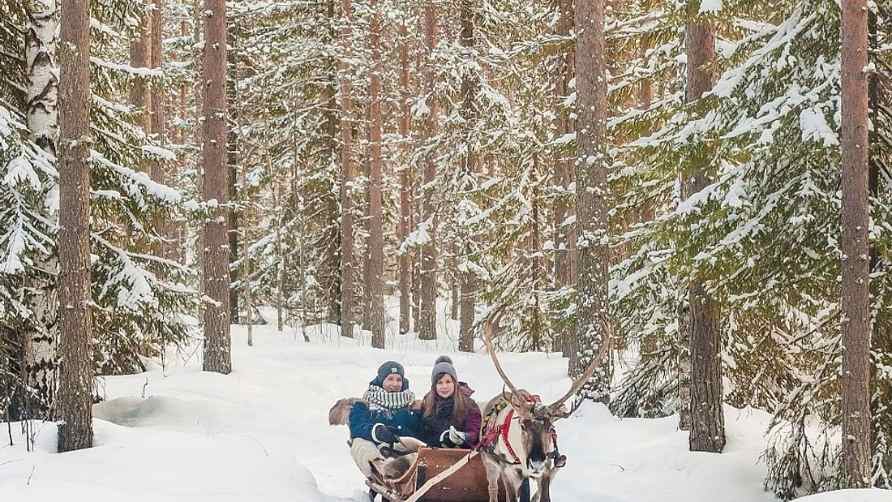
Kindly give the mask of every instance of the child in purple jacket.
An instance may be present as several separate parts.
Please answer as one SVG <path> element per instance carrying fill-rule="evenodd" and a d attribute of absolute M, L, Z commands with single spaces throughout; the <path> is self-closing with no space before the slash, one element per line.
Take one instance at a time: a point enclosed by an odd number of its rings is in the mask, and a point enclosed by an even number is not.
<path fill-rule="evenodd" d="M 421 430 L 420 439 L 432 447 L 464 448 L 469 449 L 478 445 L 481 422 L 481 412 L 475 401 L 470 397 L 474 392 L 465 382 L 459 382 L 456 371 L 449 356 L 441 356 L 436 360 L 431 377 L 431 389 L 421 402 Z"/>

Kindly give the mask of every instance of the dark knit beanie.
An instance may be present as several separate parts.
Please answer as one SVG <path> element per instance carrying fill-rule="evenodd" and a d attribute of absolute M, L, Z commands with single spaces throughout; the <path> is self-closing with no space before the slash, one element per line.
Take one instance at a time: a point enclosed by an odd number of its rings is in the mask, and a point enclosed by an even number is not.
<path fill-rule="evenodd" d="M 383 383 L 387 376 L 391 374 L 399 374 L 403 380 L 402 390 L 406 390 L 408 387 L 408 381 L 405 376 L 405 371 L 403 366 L 399 363 L 395 361 L 386 361 L 378 369 L 376 377 L 371 383 L 378 386 L 383 386 Z"/>
<path fill-rule="evenodd" d="M 431 382 L 433 388 L 442 374 L 450 374 L 457 387 L 458 383 L 457 373 L 450 357 L 444 355 L 437 358 L 432 371 Z"/>

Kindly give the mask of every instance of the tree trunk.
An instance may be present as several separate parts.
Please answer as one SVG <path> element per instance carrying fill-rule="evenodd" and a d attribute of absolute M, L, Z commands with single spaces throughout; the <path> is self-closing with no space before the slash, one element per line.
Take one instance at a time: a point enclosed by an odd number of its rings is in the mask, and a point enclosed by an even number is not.
<path fill-rule="evenodd" d="M 193 40 L 193 47 L 195 48 L 194 59 L 195 67 L 193 91 L 193 110 L 194 114 L 193 141 L 196 146 L 201 144 L 203 129 L 202 118 L 203 98 L 204 92 L 201 77 L 203 76 L 204 54 L 203 50 L 204 34 L 204 18 L 202 14 L 204 2 L 206 0 L 192 0 L 193 30 L 192 36 Z"/>
<path fill-rule="evenodd" d="M 607 213 L 607 169 L 609 164 L 606 140 L 606 73 L 604 55 L 604 0 L 593 0 L 589 2 L 577 2 L 575 14 L 576 34 L 577 133 L 576 185 L 578 226 L 580 232 L 579 255 L 579 274 L 577 278 L 577 323 L 576 327 L 577 349 L 576 365 L 571 370 L 573 376 L 579 375 L 594 357 L 604 353 L 603 346 L 609 343 Z M 605 403 L 609 401 L 609 352 L 608 360 L 597 370 L 583 388 L 583 395 L 587 398 Z"/>
<path fill-rule="evenodd" d="M 530 308 L 531 314 L 530 337 L 532 350 L 537 351 L 546 350 L 543 345 L 544 334 L 539 284 L 541 280 L 542 272 L 542 262 L 541 251 L 539 199 L 540 195 L 536 179 L 532 178 L 530 183 L 534 186 L 531 201 L 531 225 L 526 251 L 529 257 L 529 269 L 531 273 L 531 294 L 533 298 L 533 303 Z M 538 160 L 538 155 L 533 153 L 534 173 L 539 173 Z"/>
<path fill-rule="evenodd" d="M 305 250 L 307 233 L 303 199 L 300 191 L 298 182 L 301 173 L 299 159 L 299 152 L 297 134 L 293 139 L 293 151 L 294 161 L 292 180 L 292 196 L 293 210 L 295 215 L 298 220 L 297 238 L 298 246 L 298 273 L 297 280 L 299 281 L 300 295 L 300 309 L 299 320 L 304 341 L 308 343 L 311 342 L 306 332 L 308 303 L 306 282 L 307 272 Z"/>
<path fill-rule="evenodd" d="M 370 137 L 371 117 L 370 113 L 371 107 L 364 108 L 366 120 L 362 121 L 367 125 L 365 132 L 366 146 L 365 156 L 361 160 L 363 168 L 362 182 L 365 186 L 364 195 L 363 215 L 360 226 L 364 229 L 363 236 L 364 243 L 355 243 L 363 252 L 361 266 L 362 276 L 361 327 L 369 332 L 371 323 L 370 308 L 371 303 L 370 254 L 370 238 L 371 230 L 369 226 L 370 220 L 370 205 L 371 199 L 370 186 L 371 172 Z M 363 141 L 357 141 L 360 145 Z"/>
<path fill-rule="evenodd" d="M 880 196 L 880 169 L 884 167 L 884 149 L 875 146 L 880 140 L 877 127 L 872 127 L 868 133 L 868 140 L 870 145 L 869 160 L 868 188 L 871 198 Z M 868 86 L 868 103 L 870 122 L 879 125 L 880 109 L 889 107 L 888 93 L 880 81 L 880 74 L 876 72 L 870 75 Z M 883 12 L 878 8 L 868 13 L 868 34 L 869 54 L 879 54 L 881 40 L 878 29 L 881 22 L 888 23 L 891 11 Z M 879 354 L 892 354 L 892 331 L 883 322 L 874 322 L 871 343 L 871 352 Z M 877 373 L 880 369 L 879 364 L 871 364 L 871 393 L 874 397 L 892 395 L 892 385 L 877 378 Z M 874 417 L 885 413 L 886 400 L 881 398 L 872 400 L 871 411 Z M 877 270 L 880 263 L 878 246 L 870 246 L 870 267 L 871 273 Z M 888 473 L 892 462 L 892 452 L 888 451 L 881 460 Z M 877 445 L 876 428 L 873 429 L 872 445 Z M 872 446 L 875 450 L 878 446 Z"/>
<path fill-rule="evenodd" d="M 639 349 L 641 356 L 641 361 L 646 362 L 651 361 L 656 353 L 658 348 L 658 338 L 654 333 L 648 332 L 641 337 Z M 653 97 L 653 89 L 649 79 L 643 81 L 638 91 L 638 109 L 643 110 L 649 110 Z M 637 213 L 639 223 L 647 222 L 653 220 L 653 203 L 649 202 L 643 207 L 639 207 Z M 644 46 L 641 51 L 641 57 L 645 57 L 648 47 Z M 690 363 L 689 361 L 687 374 L 690 378 Z M 690 430 L 690 421 L 688 421 L 688 428 L 683 430 Z M 688 346 L 686 337 L 684 347 Z M 688 395 L 690 395 L 690 386 L 688 389 Z"/>
<path fill-rule="evenodd" d="M 453 238 L 450 243 L 449 271 L 450 299 L 450 309 L 449 318 L 452 320 L 459 320 L 460 290 L 460 280 L 458 270 L 458 257 L 459 243 Z"/>
<path fill-rule="evenodd" d="M 61 128 L 59 168 L 60 212 L 59 247 L 61 324 L 62 339 L 61 352 L 63 362 L 60 373 L 58 450 L 62 452 L 91 447 L 93 438 L 92 421 L 93 369 L 90 300 L 90 174 L 88 161 L 90 149 L 90 11 L 89 0 L 66 0 L 62 7 L 60 56 L 61 70 L 59 89 L 61 107 L 59 121 Z"/>
<path fill-rule="evenodd" d="M 185 127 L 183 125 L 187 119 L 187 104 L 188 86 L 185 78 L 180 83 L 178 95 L 178 106 L 179 124 L 175 132 L 175 139 L 178 145 L 185 145 L 186 141 Z M 188 23 L 185 18 L 181 21 L 179 34 L 182 39 L 186 40 L 188 36 Z M 178 256 L 181 250 L 178 246 L 177 250 Z M 185 161 L 181 158 L 181 165 Z"/>
<path fill-rule="evenodd" d="M 152 60 L 152 24 L 152 12 L 142 7 L 139 12 L 137 22 L 138 31 L 131 40 L 130 47 L 130 65 L 135 68 L 150 68 Z M 139 124 L 147 132 L 151 131 L 151 96 L 148 80 L 142 77 L 134 78 L 129 94 L 130 104 L 139 112 Z"/>
<path fill-rule="evenodd" d="M 653 358 L 658 348 L 658 338 L 655 334 L 648 332 L 641 337 L 639 350 L 641 362 L 646 362 Z M 638 101 L 638 108 L 641 110 L 648 110 L 651 106 L 653 95 L 652 84 L 650 79 L 644 79 L 641 83 L 637 97 Z M 638 221 L 642 223 L 653 220 L 653 203 L 647 202 L 643 207 L 638 207 Z M 647 52 L 652 48 L 652 40 L 649 38 L 643 40 L 639 50 L 639 57 L 643 59 L 647 56 Z M 689 424 L 688 428 L 683 430 L 689 430 Z"/>
<path fill-rule="evenodd" d="M 152 87 L 151 104 L 151 133 L 161 145 L 167 144 L 166 117 L 165 109 L 166 93 L 164 85 L 156 84 Z M 164 7 L 164 0 L 153 0 L 154 9 L 151 14 L 151 54 L 150 67 L 160 72 L 163 60 L 162 50 Z M 167 259 L 175 259 L 178 247 L 170 220 L 163 216 L 156 216 L 153 222 L 153 226 L 161 239 L 160 243 L 155 247 L 157 255 Z M 165 163 L 161 161 L 154 161 L 151 166 L 151 177 L 154 181 L 164 184 L 168 183 Z"/>
<path fill-rule="evenodd" d="M 422 284 L 422 248 L 416 245 L 413 249 L 412 260 L 412 296 L 414 332 L 420 332 L 421 326 Z M 424 171 L 419 165 L 418 170 L 414 172 L 413 185 L 413 207 L 411 227 L 416 232 L 420 230 L 420 225 L 423 220 L 423 195 L 422 190 Z M 424 40 L 419 40 L 419 46 L 415 52 L 415 73 L 420 76 L 416 81 L 416 99 L 422 96 L 427 85 L 425 78 L 425 64 L 427 52 L 424 48 Z M 426 120 L 422 119 L 420 131 L 416 136 L 413 146 L 416 151 L 420 149 L 425 137 Z M 425 22 L 424 15 L 416 15 L 416 31 L 422 35 L 425 31 Z"/>
<path fill-rule="evenodd" d="M 422 285 L 421 262 L 421 249 L 417 247 L 413 250 L 411 259 L 412 273 L 412 308 L 413 328 L 416 333 L 420 330 L 421 322 L 421 289 Z M 417 230 L 419 226 L 421 198 L 418 192 L 418 188 L 416 185 L 415 190 L 414 204 L 415 208 L 413 216 L 412 228 Z"/>
<path fill-rule="evenodd" d="M 685 304 L 679 307 L 677 315 L 678 328 L 677 332 L 678 338 L 678 359 L 677 363 L 678 367 L 679 402 L 679 430 L 686 431 L 690 431 L 692 419 L 691 414 L 691 349 L 690 345 L 691 335 L 690 331 L 691 327 L 690 310 L 686 301 Z"/>
<path fill-rule="evenodd" d="M 341 312 L 340 320 L 342 336 L 353 338 L 353 305 L 354 301 L 353 280 L 354 271 L 353 238 L 353 203 L 350 188 L 354 179 L 354 173 L 352 149 L 352 117 L 353 109 L 351 91 L 350 69 L 346 59 L 351 55 L 352 13 L 352 0 L 341 0 L 342 16 L 341 41 L 345 56 L 340 60 L 341 81 L 340 85 L 341 103 L 341 146 L 342 180 L 340 192 L 341 198 Z"/>
<path fill-rule="evenodd" d="M 153 0 L 153 9 L 151 13 L 151 35 L 150 66 L 153 70 L 161 71 L 162 63 L 163 15 L 164 0 Z M 152 89 L 150 113 L 151 121 L 151 131 L 162 144 L 164 140 L 166 116 L 164 112 L 165 96 L 165 88 L 161 85 L 153 85 Z M 160 162 L 153 166 L 152 179 L 163 182 L 164 177 Z"/>
<path fill-rule="evenodd" d="M 283 313 L 285 300 L 284 291 L 285 269 L 286 265 L 285 254 L 283 248 L 282 236 L 284 205 L 280 187 L 276 186 L 274 189 L 274 205 L 276 213 L 276 219 L 275 246 L 277 262 L 276 279 L 276 315 L 277 331 L 282 334 L 284 330 L 284 317 Z"/>
<path fill-rule="evenodd" d="M 869 225 L 868 168 L 869 151 L 868 136 L 868 74 L 865 70 L 868 63 L 868 13 L 867 0 L 843 0 L 842 5 L 841 54 L 842 64 L 841 73 L 842 95 L 841 143 L 842 165 L 841 183 L 842 199 L 841 218 L 842 232 L 841 303 L 842 315 L 841 330 L 843 338 L 842 411 L 843 462 L 846 486 L 852 488 L 868 487 L 871 483 L 872 459 L 872 445 L 870 376 L 872 363 L 870 353 L 871 339 L 869 257 L 868 231 Z"/>
<path fill-rule="evenodd" d="M 58 135 L 58 81 L 56 77 L 58 70 L 58 63 L 56 58 L 60 15 L 60 6 L 58 0 L 35 0 L 24 4 L 30 7 L 28 13 L 29 23 L 27 32 L 26 51 L 26 65 L 28 76 L 26 124 L 31 134 L 31 139 L 49 153 L 56 156 L 56 143 Z"/>
<path fill-rule="evenodd" d="M 469 270 L 461 272 L 461 294 L 460 317 L 459 350 L 466 352 L 474 352 L 474 334 L 473 327 L 475 319 L 475 310 L 477 287 L 477 275 L 472 271 Z"/>
<path fill-rule="evenodd" d="M 254 322 L 253 317 L 253 305 L 252 296 L 250 288 L 245 288 L 244 299 L 246 311 L 247 335 L 247 342 L 248 346 L 254 346 L 253 335 L 253 326 Z M 245 272 L 248 277 L 251 273 L 250 263 L 245 268 Z"/>
<path fill-rule="evenodd" d="M 689 297 L 690 323 L 691 393 L 691 430 L 689 440 L 690 451 L 722 452 L 725 444 L 724 423 L 722 405 L 723 399 L 721 357 L 720 309 L 718 303 L 712 299 L 701 282 L 696 278 L 690 286 Z M 712 27 L 704 20 L 695 20 L 701 2 L 692 0 L 688 4 L 688 21 L 686 25 L 687 82 L 686 101 L 694 102 L 711 89 L 713 76 L 705 66 L 715 60 L 715 41 Z M 684 184 L 687 188 L 685 196 L 689 197 L 706 187 L 710 181 L 705 170 L 708 166 L 702 165 Z"/>
<path fill-rule="evenodd" d="M 203 370 L 228 374 L 231 370 L 231 349 L 229 309 L 229 256 L 226 217 L 226 211 L 221 205 L 228 202 L 228 170 L 226 166 L 227 116 L 227 99 L 225 91 L 227 67 L 226 19 L 225 0 L 205 0 L 205 44 L 202 81 L 206 83 L 203 110 L 204 119 L 202 152 L 203 172 L 203 197 L 209 208 L 203 229 L 203 261 L 205 294 L 212 301 L 205 304 L 204 317 L 204 333 L 205 337 Z"/>
<path fill-rule="evenodd" d="M 369 244 L 370 329 L 372 333 L 372 347 L 385 348 L 383 288 L 382 279 L 383 269 L 382 172 L 381 145 L 382 137 L 381 94 L 381 76 L 383 72 L 380 43 L 381 29 L 381 13 L 378 0 L 370 0 L 370 7 L 374 13 L 371 22 L 371 33 L 372 69 L 370 83 L 371 128 L 370 133 L 371 161 L 371 174 L 369 182 Z"/>
<path fill-rule="evenodd" d="M 342 249 L 341 234 L 342 229 L 340 224 L 338 206 L 339 198 L 343 196 L 340 194 L 336 197 L 327 195 L 328 209 L 326 215 L 328 219 L 326 236 L 320 273 L 330 285 L 325 293 L 324 301 L 328 306 L 327 321 L 341 324 L 342 300 L 342 287 L 341 280 L 342 268 L 341 253 Z M 338 63 L 333 55 L 325 60 L 330 73 L 328 83 L 323 90 L 322 98 L 324 129 L 325 133 L 323 151 L 325 164 L 337 166 L 339 153 L 337 142 L 338 127 L 340 122 L 337 91 L 338 81 Z M 335 0 L 328 0 L 319 7 L 324 7 L 329 27 L 328 40 L 334 42 L 338 35 L 335 29 L 337 24 Z"/>
<path fill-rule="evenodd" d="M 230 105 L 228 109 L 230 123 L 235 125 L 228 130 L 227 139 L 227 167 L 229 171 L 228 196 L 231 202 L 246 202 L 240 201 L 238 184 L 239 176 L 239 129 L 240 123 L 238 87 L 238 53 L 239 45 L 237 23 L 233 21 L 227 27 L 228 43 L 233 53 L 226 59 L 229 66 L 226 82 L 226 90 Z M 228 212 L 227 230 L 230 254 L 229 263 L 230 284 L 239 284 L 240 267 L 232 266 L 239 261 L 240 247 L 240 209 L 233 209 Z M 245 287 L 240 283 L 237 287 L 231 287 L 229 292 L 230 310 L 230 322 L 238 324 L 240 320 L 239 307 L 239 294 Z"/>
<path fill-rule="evenodd" d="M 571 273 L 571 249 L 576 247 L 571 241 L 571 224 L 565 224 L 573 209 L 569 203 L 570 186 L 573 179 L 572 160 L 559 152 L 555 160 L 557 173 L 556 180 L 563 195 L 555 201 L 554 213 L 555 235 L 554 239 L 557 252 L 555 258 L 554 275 L 557 288 L 565 288 L 573 285 L 576 279 Z M 575 50 L 570 49 L 560 57 L 560 67 L 556 74 L 555 97 L 558 108 L 557 119 L 557 132 L 562 136 L 573 132 L 575 127 L 571 119 L 568 107 L 562 103 L 570 94 L 570 83 L 575 77 Z M 574 21 L 574 13 L 573 0 L 559 0 L 559 16 L 557 26 L 557 34 L 562 37 L 569 37 Z M 570 357 L 573 345 L 572 340 L 575 335 L 575 327 L 569 325 L 558 334 L 559 346 L 555 348 L 561 351 L 564 357 Z"/>
<path fill-rule="evenodd" d="M 195 48 L 194 63 L 195 72 L 193 76 L 194 84 L 192 88 L 193 94 L 193 120 L 192 141 L 197 151 L 203 143 L 204 125 L 203 116 L 205 90 L 202 84 L 204 73 L 204 20 L 203 13 L 205 0 L 193 0 L 192 4 L 193 30 L 193 47 Z M 205 289 L 204 263 L 204 232 L 202 227 L 194 245 L 194 254 L 199 264 L 198 281 L 199 289 L 203 294 Z M 194 161 L 198 168 L 200 182 L 203 188 L 203 179 L 205 175 L 201 161 L 200 154 L 196 152 Z"/>
<path fill-rule="evenodd" d="M 436 192 L 432 186 L 436 177 L 435 153 L 430 151 L 424 161 L 423 213 L 421 225 L 425 226 L 428 237 L 422 247 L 421 268 L 421 310 L 419 331 L 419 338 L 423 340 L 436 340 L 437 274 L 437 248 L 436 241 L 437 235 Z M 438 102 L 436 96 L 435 68 L 433 62 L 433 51 L 437 44 L 437 15 L 436 6 L 433 0 L 426 0 L 424 6 L 424 29 L 427 54 L 424 68 L 425 90 L 428 111 L 425 117 L 424 138 L 426 145 L 437 135 Z"/>
<path fill-rule="evenodd" d="M 478 114 L 476 96 L 479 90 L 479 79 L 473 73 L 465 73 L 463 77 L 461 90 L 462 94 L 462 113 L 466 126 L 465 139 L 467 152 L 463 162 L 463 176 L 466 181 L 464 188 L 465 194 L 473 188 L 473 179 L 477 169 L 477 155 L 470 135 L 477 127 Z M 475 318 L 477 279 L 476 273 L 467 265 L 459 267 L 460 293 L 460 304 L 459 351 L 473 352 L 473 326 Z M 476 15 L 475 2 L 468 0 L 461 0 L 461 24 L 460 41 L 468 60 L 475 56 L 475 37 L 474 28 Z M 462 253 L 462 261 L 469 262 L 471 258 L 471 236 L 463 235 L 458 247 Z"/>
<path fill-rule="evenodd" d="M 241 296 L 242 304 L 244 308 L 245 315 L 240 317 L 247 326 L 248 334 L 248 346 L 254 346 L 253 325 L 255 321 L 253 316 L 254 304 L 252 291 L 251 276 L 253 272 L 253 264 L 249 256 L 245 256 L 239 267 L 240 276 L 244 282 L 239 286 L 243 292 Z M 245 169 L 241 169 L 236 173 L 237 177 L 237 182 L 239 186 L 246 186 L 247 173 Z M 249 206 L 245 206 L 240 212 L 240 216 L 243 221 L 252 221 L 252 215 Z M 251 226 L 245 225 L 240 230 L 239 236 L 244 242 L 248 242 L 250 238 L 249 230 Z M 231 325 L 236 322 L 230 320 Z"/>
<path fill-rule="evenodd" d="M 710 298 L 702 284 L 693 284 L 689 293 L 690 311 L 690 398 L 691 426 L 689 440 L 690 451 L 722 452 L 725 444 L 724 422 L 722 406 L 721 345 L 718 304 Z"/>
<path fill-rule="evenodd" d="M 49 271 L 44 277 L 30 279 L 28 286 L 34 293 L 27 303 L 33 314 L 21 329 L 21 350 L 16 352 L 22 355 L 23 380 L 36 394 L 37 399 L 27 399 L 28 405 L 19 412 L 24 417 L 51 416 L 51 405 L 55 399 L 59 367 L 57 354 L 59 338 L 57 287 L 55 274 L 59 265 L 56 255 L 38 257 L 37 269 Z M 59 133 L 58 100 L 59 92 L 57 50 L 60 15 L 60 3 L 55 0 L 26 2 L 29 9 L 25 59 L 27 70 L 27 109 L 26 118 L 31 140 L 53 156 L 57 156 L 57 142 Z M 58 214 L 48 214 L 48 219 L 57 222 Z"/>
<path fill-rule="evenodd" d="M 409 134 L 411 115 L 409 104 L 409 50 L 408 31 L 404 18 L 399 27 L 400 89 L 400 109 L 399 132 L 401 140 L 401 158 L 402 164 L 400 172 L 400 217 L 399 230 L 400 244 L 404 244 L 410 232 L 412 207 L 412 169 L 409 160 L 410 151 L 409 144 Z M 407 248 L 399 256 L 400 319 L 399 324 L 399 333 L 404 334 L 410 332 L 412 275 L 411 256 L 411 249 Z"/>

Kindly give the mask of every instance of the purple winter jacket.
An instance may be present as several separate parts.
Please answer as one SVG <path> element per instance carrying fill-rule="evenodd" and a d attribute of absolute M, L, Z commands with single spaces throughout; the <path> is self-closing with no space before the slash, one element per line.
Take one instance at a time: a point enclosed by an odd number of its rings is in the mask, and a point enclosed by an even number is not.
<path fill-rule="evenodd" d="M 481 412 L 477 404 L 471 397 L 474 391 L 464 382 L 459 382 L 459 390 L 467 399 L 469 406 L 464 419 L 464 423 L 453 423 L 451 419 L 451 398 L 443 401 L 437 396 L 438 412 L 430 416 L 422 416 L 422 428 L 421 439 L 432 447 L 457 447 L 471 449 L 478 445 L 480 429 L 482 419 Z M 466 434 L 466 439 L 464 445 L 452 445 L 447 439 L 445 443 L 440 441 L 443 432 L 448 430 L 452 426 Z"/>

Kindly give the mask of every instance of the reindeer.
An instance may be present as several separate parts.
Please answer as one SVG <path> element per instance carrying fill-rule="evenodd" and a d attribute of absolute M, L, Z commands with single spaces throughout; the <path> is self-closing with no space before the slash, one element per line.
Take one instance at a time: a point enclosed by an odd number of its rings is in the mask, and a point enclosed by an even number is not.
<path fill-rule="evenodd" d="M 578 392 L 607 355 L 608 344 L 604 344 L 599 353 L 565 395 L 550 405 L 543 405 L 529 392 L 515 387 L 503 370 L 492 346 L 492 321 L 485 321 L 483 327 L 485 344 L 497 371 L 510 393 L 505 391 L 488 402 L 484 410 L 484 416 L 490 418 L 498 429 L 498 436 L 492 445 L 480 450 L 487 477 L 489 502 L 498 502 L 500 479 L 505 489 L 507 502 L 517 502 L 518 490 L 525 479 L 534 479 L 537 484 L 537 493 L 532 497 L 533 502 L 550 502 L 550 484 L 556 473 L 554 464 L 555 440 L 554 422 L 570 416 L 582 401 L 578 401 L 568 412 L 563 404 Z M 493 419 L 490 415 L 498 406 L 502 408 Z"/>

